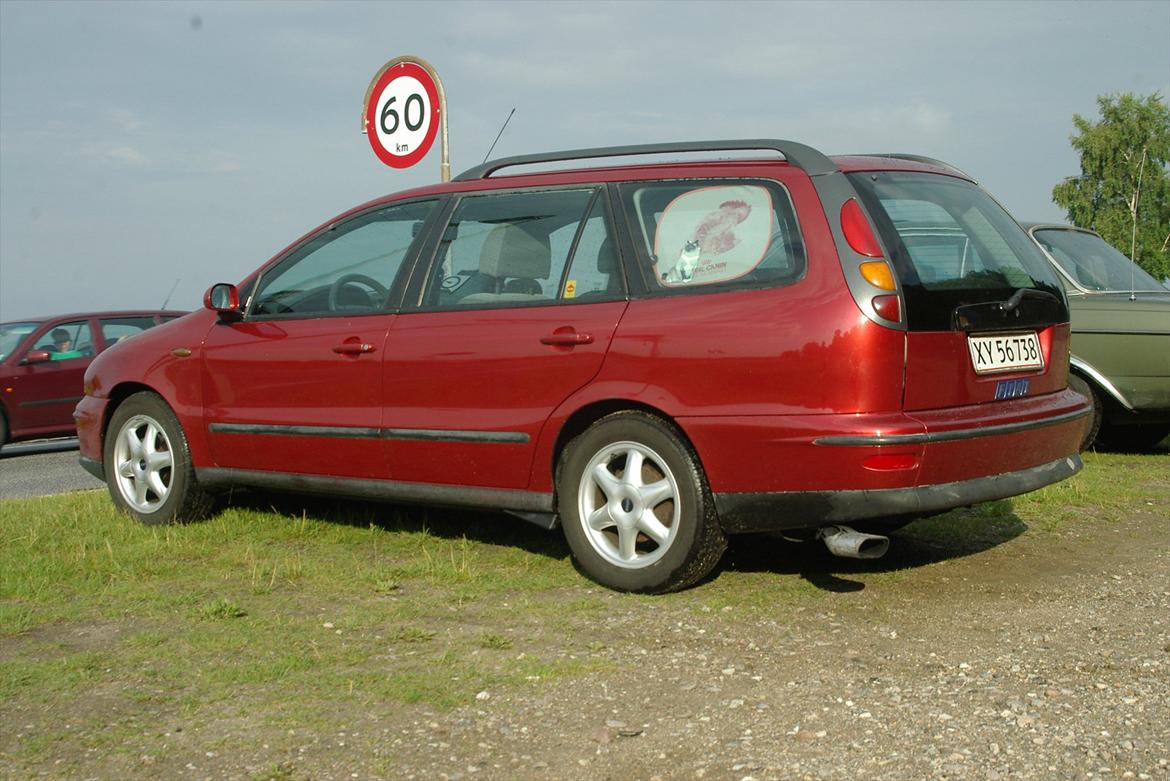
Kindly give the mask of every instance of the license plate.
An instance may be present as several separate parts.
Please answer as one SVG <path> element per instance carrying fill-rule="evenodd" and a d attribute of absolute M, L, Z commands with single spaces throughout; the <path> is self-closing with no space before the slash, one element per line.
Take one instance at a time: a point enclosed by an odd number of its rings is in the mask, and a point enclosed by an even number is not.
<path fill-rule="evenodd" d="M 992 336 L 968 336 L 968 345 L 974 371 L 978 374 L 983 374 L 1044 368 L 1044 362 L 1039 340 L 1035 331 L 1026 333 L 999 334 Z"/>

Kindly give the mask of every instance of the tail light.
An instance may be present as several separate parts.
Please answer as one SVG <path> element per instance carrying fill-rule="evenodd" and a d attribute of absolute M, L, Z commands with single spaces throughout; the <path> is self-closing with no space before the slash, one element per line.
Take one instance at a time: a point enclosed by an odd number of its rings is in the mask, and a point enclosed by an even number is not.
<path fill-rule="evenodd" d="M 858 271 L 863 279 L 876 290 L 891 292 L 886 295 L 874 295 L 868 298 L 870 305 L 878 316 L 890 322 L 901 323 L 901 309 L 894 272 L 890 264 L 884 257 L 879 243 L 869 222 L 856 199 L 851 198 L 842 205 L 840 216 L 842 232 L 849 246 L 862 257 L 875 258 L 858 264 Z"/>

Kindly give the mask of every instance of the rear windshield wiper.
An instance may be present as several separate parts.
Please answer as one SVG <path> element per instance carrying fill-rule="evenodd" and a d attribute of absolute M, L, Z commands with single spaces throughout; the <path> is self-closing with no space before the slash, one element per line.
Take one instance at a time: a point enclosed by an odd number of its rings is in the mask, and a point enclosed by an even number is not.
<path fill-rule="evenodd" d="M 1008 299 L 998 304 L 1000 311 L 1007 313 L 1016 309 L 1026 297 L 1049 301 L 1059 304 L 1061 299 L 1051 293 L 1046 291 L 1033 288 L 1020 288 Z"/>
<path fill-rule="evenodd" d="M 1040 326 L 1050 324 L 1060 313 L 1062 302 L 1058 296 L 1050 292 L 1034 288 L 1019 288 L 1007 300 L 962 304 L 956 306 L 952 312 L 952 326 L 953 330 L 971 331 L 988 329 L 993 330 L 1030 325 Z M 1027 298 L 1044 303 L 1040 306 L 1026 307 L 1021 306 Z"/>

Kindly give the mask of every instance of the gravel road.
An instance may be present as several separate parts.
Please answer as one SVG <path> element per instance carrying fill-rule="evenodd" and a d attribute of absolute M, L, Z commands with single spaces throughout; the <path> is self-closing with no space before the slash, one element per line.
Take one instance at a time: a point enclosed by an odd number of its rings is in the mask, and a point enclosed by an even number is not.
<path fill-rule="evenodd" d="M 604 672 L 552 683 L 538 695 L 484 692 L 476 705 L 445 714 L 419 713 L 386 735 L 386 721 L 350 724 L 348 736 L 326 738 L 307 746 L 298 767 L 318 767 L 312 778 L 368 777 L 361 769 L 329 761 L 337 742 L 395 756 L 396 777 L 426 779 L 540 778 L 555 779 L 892 779 L 1170 779 L 1170 522 L 1167 506 L 1144 506 L 1121 524 L 1098 523 L 1048 534 L 1022 534 L 977 554 L 916 567 L 904 578 L 867 588 L 865 571 L 840 579 L 826 605 L 782 610 L 767 620 L 744 621 L 733 606 L 698 615 L 612 598 L 613 609 L 599 622 L 596 641 L 607 664 Z M 909 563 L 928 556 L 909 528 L 897 541 L 895 554 Z M 749 547 L 732 551 L 731 566 L 742 566 L 758 553 Z"/>

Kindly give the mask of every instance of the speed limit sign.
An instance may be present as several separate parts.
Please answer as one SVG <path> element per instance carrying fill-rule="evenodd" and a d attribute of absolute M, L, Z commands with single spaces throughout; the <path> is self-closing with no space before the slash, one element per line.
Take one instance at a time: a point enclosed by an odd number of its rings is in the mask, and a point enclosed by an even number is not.
<path fill-rule="evenodd" d="M 417 58 L 403 58 L 390 61 L 376 76 L 367 91 L 363 119 L 363 128 L 376 155 L 384 163 L 395 168 L 407 168 L 419 162 L 431 148 L 441 125 L 445 126 L 445 109 L 441 83 L 430 66 Z M 444 181 L 447 177 L 445 131 L 444 133 Z"/>

